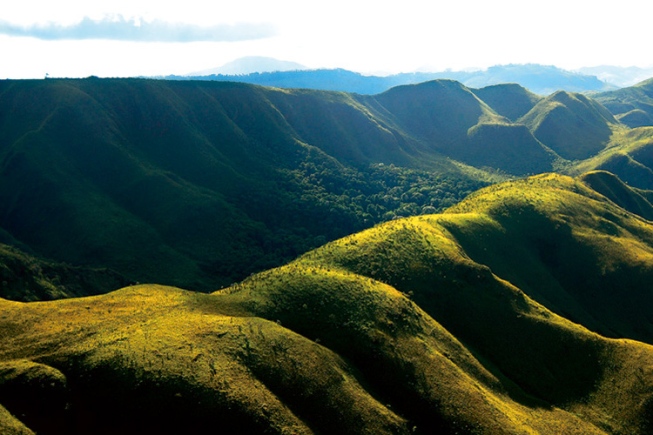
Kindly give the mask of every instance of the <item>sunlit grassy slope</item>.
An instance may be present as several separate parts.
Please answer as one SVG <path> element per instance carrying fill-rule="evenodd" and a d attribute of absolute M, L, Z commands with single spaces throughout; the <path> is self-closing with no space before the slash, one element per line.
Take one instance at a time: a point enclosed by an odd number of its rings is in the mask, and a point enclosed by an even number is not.
<path fill-rule="evenodd" d="M 652 432 L 653 382 L 653 326 L 650 315 L 653 262 L 653 226 L 574 178 L 548 174 L 485 188 L 445 213 L 392 221 L 323 246 L 282 267 L 257 274 L 236 285 L 208 295 L 167 287 L 142 284 L 100 296 L 45 302 L 19 303 L 0 299 L 0 428 L 43 434 L 176 433 L 323 433 L 644 434 Z"/>
<path fill-rule="evenodd" d="M 609 110 L 616 115 L 619 120 L 630 127 L 634 128 L 647 125 L 652 125 L 653 117 L 653 79 L 649 79 L 630 87 L 613 91 L 601 93 L 595 96 L 596 100 L 605 106 Z"/>
<path fill-rule="evenodd" d="M 596 155 L 578 163 L 570 173 L 579 174 L 594 170 L 603 170 L 608 171 L 616 175 L 630 186 L 653 191 L 653 126 L 630 129 L 616 129 L 605 149 Z"/>

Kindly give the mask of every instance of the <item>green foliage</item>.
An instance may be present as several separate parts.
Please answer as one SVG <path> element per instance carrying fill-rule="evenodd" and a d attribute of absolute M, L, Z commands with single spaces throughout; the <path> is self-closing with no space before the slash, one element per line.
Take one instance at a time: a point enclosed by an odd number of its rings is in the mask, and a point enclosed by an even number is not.
<path fill-rule="evenodd" d="M 495 111 L 502 116 L 504 116 L 512 121 L 515 121 L 527 113 L 534 107 L 536 103 L 543 98 L 538 95 L 534 94 L 518 84 L 513 83 L 511 84 L 500 84 L 472 90 L 480 99 L 489 105 Z"/>
<path fill-rule="evenodd" d="M 595 99 L 602 104 L 615 115 L 617 116 L 620 121 L 632 128 L 653 125 L 653 79 L 649 79 L 634 86 L 613 91 L 601 93 L 595 96 Z"/>
<path fill-rule="evenodd" d="M 570 174 L 577 175 L 594 170 L 604 170 L 613 173 L 630 186 L 649 190 L 653 189 L 653 127 L 642 127 L 635 129 L 627 129 L 623 128 L 616 130 L 606 148 L 600 153 L 595 156 L 580 162 L 569 170 Z"/>
<path fill-rule="evenodd" d="M 594 155 L 602 150 L 607 144 L 613 131 L 618 123 L 610 113 L 602 106 L 584 95 L 559 91 L 542 100 L 535 105 L 532 110 L 522 117 L 519 122 L 527 125 L 537 139 L 565 159 L 572 160 L 584 159 Z"/>
<path fill-rule="evenodd" d="M 79 267 L 38 259 L 10 246 L 0 244 L 0 297 L 11 300 L 24 301 L 47 300 L 105 293 L 128 285 L 129 281 L 115 272 L 107 269 L 95 269 Z"/>
<path fill-rule="evenodd" d="M 2 165 L 0 192 L 1 225 L 6 242 L 22 244 L 44 257 L 73 264 L 112 268 L 133 281 L 162 282 L 199 290 L 216 289 L 261 270 L 276 266 L 326 242 L 392 218 L 442 210 L 492 179 L 491 175 L 449 162 L 377 116 L 377 102 L 340 93 L 274 90 L 233 83 L 172 82 L 139 80 L 50 80 L 2 83 L 0 119 L 4 141 L 0 150 Z"/>
<path fill-rule="evenodd" d="M 156 285 L 134 286 L 95 297 L 28 303 L 0 301 L 0 425 L 26 428 L 39 433 L 140 433 L 153 430 L 163 434 L 216 430 L 232 433 L 521 433 L 644 434 L 650 432 L 653 382 L 646 372 L 653 364 L 652 346 L 631 339 L 653 343 L 653 325 L 646 309 L 652 302 L 653 228 L 649 222 L 621 208 L 577 179 L 550 174 L 485 187 L 444 213 L 393 220 L 327 244 L 286 265 L 254 275 L 240 283 L 209 295 Z"/>

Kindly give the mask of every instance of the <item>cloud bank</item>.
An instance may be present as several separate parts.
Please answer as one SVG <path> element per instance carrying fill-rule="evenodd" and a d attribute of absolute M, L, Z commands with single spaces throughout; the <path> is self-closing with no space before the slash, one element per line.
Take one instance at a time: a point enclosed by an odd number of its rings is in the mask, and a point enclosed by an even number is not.
<path fill-rule="evenodd" d="M 80 22 L 69 26 L 64 26 L 53 23 L 22 26 L 0 21 L 0 34 L 23 37 L 32 37 L 44 40 L 77 40 L 96 39 L 143 42 L 188 42 L 211 41 L 240 41 L 266 38 L 276 35 L 276 29 L 270 24 L 251 24 L 219 25 L 204 27 L 189 24 L 173 23 L 158 20 L 150 21 L 143 21 L 139 19 L 126 19 L 121 16 L 116 17 L 107 17 L 100 20 L 96 20 L 86 17 Z"/>

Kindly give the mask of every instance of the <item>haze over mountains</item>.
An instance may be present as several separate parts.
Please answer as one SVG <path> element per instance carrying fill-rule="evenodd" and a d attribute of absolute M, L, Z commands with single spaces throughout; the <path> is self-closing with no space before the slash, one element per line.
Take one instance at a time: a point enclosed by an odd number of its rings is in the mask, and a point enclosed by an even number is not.
<path fill-rule="evenodd" d="M 591 96 L 562 90 L 541 96 L 515 83 L 472 88 L 457 81 L 438 79 L 370 94 L 275 88 L 235 82 L 89 78 L 81 80 L 0 81 L 0 420 L 0 432 L 13 434 L 160 433 L 223 431 L 227 433 L 483 433 L 648 434 L 653 432 L 653 316 L 653 223 L 653 81 Z"/>
<path fill-rule="evenodd" d="M 383 92 L 394 86 L 419 83 L 436 79 L 451 79 L 459 81 L 469 87 L 480 88 L 496 84 L 517 83 L 533 92 L 542 95 L 547 95 L 559 90 L 574 92 L 596 92 L 631 86 L 652 76 L 653 69 L 613 67 L 609 66 L 586 68 L 575 71 L 567 71 L 557 67 L 533 64 L 498 65 L 484 69 L 464 71 L 423 71 L 390 75 L 362 74 L 341 69 L 311 69 L 296 63 L 265 57 L 252 56 L 238 59 L 214 69 L 191 73 L 185 76 L 168 76 L 167 79 L 219 80 L 235 81 L 286 88 L 305 88 L 351 92 L 366 94 L 374 94 Z"/>

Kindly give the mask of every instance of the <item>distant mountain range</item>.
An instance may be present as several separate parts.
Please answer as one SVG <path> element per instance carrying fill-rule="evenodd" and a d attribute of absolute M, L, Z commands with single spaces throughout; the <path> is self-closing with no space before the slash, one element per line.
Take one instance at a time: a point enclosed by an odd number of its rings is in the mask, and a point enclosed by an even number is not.
<path fill-rule="evenodd" d="M 533 64 L 494 66 L 483 70 L 467 71 L 416 72 L 382 76 L 371 76 L 340 69 L 323 69 L 311 70 L 301 65 L 264 57 L 247 57 L 236 60 L 218 68 L 182 76 L 167 76 L 166 79 L 183 80 L 209 80 L 232 81 L 286 88 L 300 88 L 343 91 L 364 94 L 375 94 L 383 92 L 394 86 L 418 83 L 436 79 L 450 79 L 458 81 L 471 88 L 480 88 L 496 84 L 516 83 L 539 95 L 548 95 L 558 90 L 565 90 L 571 92 L 601 92 L 631 85 L 653 76 L 653 69 L 609 67 L 584 68 L 576 72 L 564 70 L 556 67 Z"/>
<path fill-rule="evenodd" d="M 188 76 L 201 76 L 217 74 L 230 75 L 239 75 L 266 72 L 278 72 L 300 70 L 308 69 L 304 66 L 295 62 L 279 60 L 274 58 L 258 56 L 249 56 L 240 58 L 216 68 L 196 72 L 188 74 Z"/>

